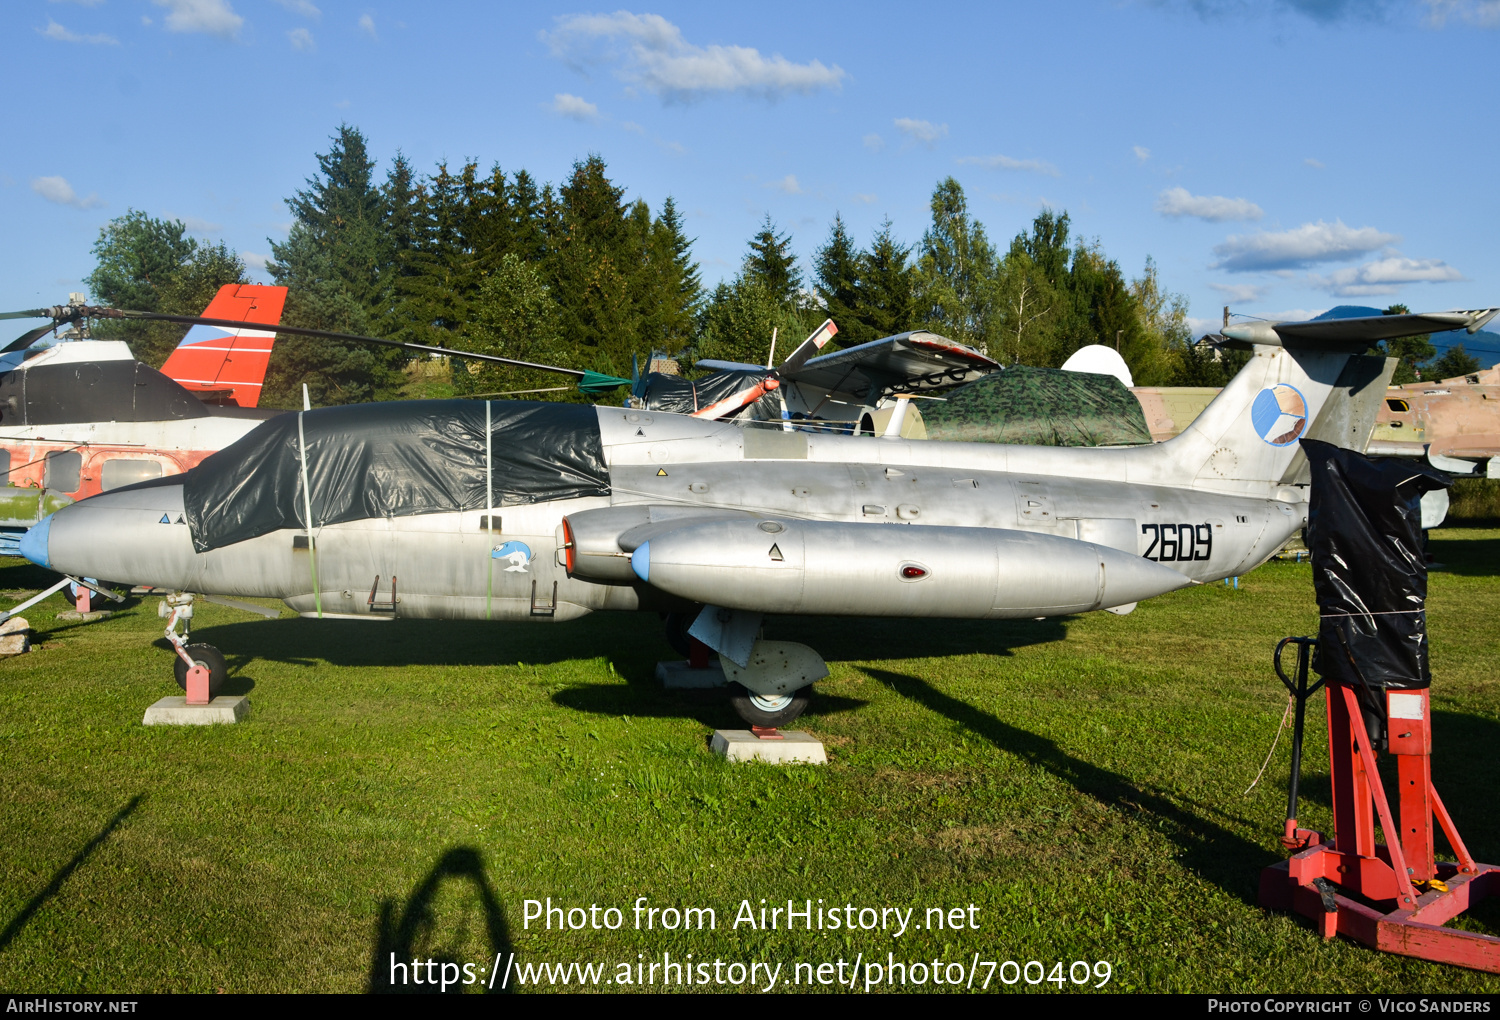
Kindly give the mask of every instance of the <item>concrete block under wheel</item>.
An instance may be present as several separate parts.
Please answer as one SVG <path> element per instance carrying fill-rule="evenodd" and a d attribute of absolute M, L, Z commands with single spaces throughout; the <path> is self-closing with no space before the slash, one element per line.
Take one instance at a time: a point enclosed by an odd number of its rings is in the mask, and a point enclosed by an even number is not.
<path fill-rule="evenodd" d="M 228 724 L 238 722 L 248 714 L 250 706 L 247 696 L 221 696 L 211 698 L 208 705 L 186 705 L 186 696 L 170 696 L 162 698 L 147 709 L 143 721 L 143 725 L 195 725 Z"/>
<path fill-rule="evenodd" d="M 781 731 L 781 739 L 761 739 L 748 730 L 716 730 L 712 735 L 710 748 L 730 761 L 763 761 L 773 763 L 827 763 L 824 745 L 805 731 Z"/>
<path fill-rule="evenodd" d="M 705 668 L 692 668 L 687 661 L 663 661 L 656 664 L 656 676 L 663 684 L 666 689 L 700 689 L 724 687 L 727 683 L 723 670 L 719 663 L 714 662 Z"/>

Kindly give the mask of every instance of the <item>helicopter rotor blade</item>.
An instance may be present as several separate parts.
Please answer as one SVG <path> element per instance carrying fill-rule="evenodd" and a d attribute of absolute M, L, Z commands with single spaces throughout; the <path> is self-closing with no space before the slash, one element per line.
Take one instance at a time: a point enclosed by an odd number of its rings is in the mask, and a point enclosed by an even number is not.
<path fill-rule="evenodd" d="M 583 379 L 586 374 L 584 370 L 535 363 L 493 355 L 326 330 L 194 316 L 181 316 L 162 313 L 137 312 L 108 308 L 86 308 L 84 314 L 104 318 L 162 321 L 191 325 L 201 324 L 226 328 L 251 328 L 259 331 L 372 344 L 447 356 L 465 358 L 493 363 L 553 372 Z"/>
<path fill-rule="evenodd" d="M 50 324 L 28 331 L 7 345 L 0 349 L 0 354 L 10 353 L 27 349 L 40 338 L 54 329 L 54 324 Z"/>

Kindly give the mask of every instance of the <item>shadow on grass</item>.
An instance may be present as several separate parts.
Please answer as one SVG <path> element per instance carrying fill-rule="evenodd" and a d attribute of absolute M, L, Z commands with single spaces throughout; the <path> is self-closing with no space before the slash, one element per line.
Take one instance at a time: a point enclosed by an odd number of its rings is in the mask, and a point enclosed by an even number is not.
<path fill-rule="evenodd" d="M 656 614 L 643 613 L 600 613 L 565 624 L 432 620 L 390 620 L 377 622 L 298 619 L 236 622 L 194 629 L 194 639 L 214 644 L 228 656 L 250 656 L 309 667 L 323 661 L 342 666 L 407 664 L 416 665 L 482 665 L 545 664 L 593 658 L 654 664 L 657 658 L 679 658 L 666 643 Z M 1015 647 L 1062 640 L 1067 632 L 1062 621 L 952 621 L 773 617 L 766 622 L 767 637 L 805 642 L 830 661 L 863 660 L 871 657 L 924 658 L 968 654 L 1010 655 Z"/>
<path fill-rule="evenodd" d="M 653 676 L 649 682 L 606 685 L 583 685 L 571 687 L 553 694 L 552 701 L 561 707 L 593 714 L 647 718 L 691 718 L 711 729 L 742 729 L 748 724 L 731 708 L 728 692 L 723 688 L 674 690 L 666 691 Z M 869 702 L 814 692 L 807 715 L 802 720 L 863 708 Z"/>
<path fill-rule="evenodd" d="M 1279 858 L 1239 835 L 1156 792 L 1139 787 L 1121 775 L 1068 754 L 1050 740 L 1010 724 L 982 710 L 942 692 L 917 677 L 864 666 L 863 671 L 897 693 L 953 721 L 1001 749 L 1051 773 L 1099 803 L 1128 817 L 1134 814 L 1180 848 L 1183 865 L 1253 907 L 1256 903 L 1259 871 Z"/>
<path fill-rule="evenodd" d="M 395 900 L 382 901 L 376 939 L 371 958 L 368 992 L 413 994 L 457 994 L 473 988 L 477 982 L 486 985 L 485 991 L 497 994 L 505 990 L 502 980 L 494 979 L 487 971 L 506 968 L 513 954 L 506 917 L 485 872 L 480 851 L 470 847 L 448 849 L 408 897 L 397 917 Z M 488 949 L 483 966 L 487 974 L 480 975 L 471 956 L 460 948 L 467 936 L 467 910 L 456 917 L 438 915 L 436 900 L 449 882 L 470 883 L 482 911 Z M 443 936 L 452 936 L 457 945 L 444 945 Z M 464 963 L 472 964 L 468 974 L 463 973 Z"/>
<path fill-rule="evenodd" d="M 1435 573 L 1444 573 L 1462 576 L 1491 576 L 1500 575 L 1500 538 L 1468 538 L 1458 529 L 1452 529 L 1431 538 L 1427 552 L 1443 567 Z"/>
<path fill-rule="evenodd" d="M 0 953 L 4 950 L 32 917 L 49 899 L 56 895 L 66 881 L 140 804 L 143 799 L 142 795 L 136 795 L 119 810 L 100 831 L 93 836 L 68 862 L 55 873 L 49 883 L 31 899 L 0 933 Z"/>

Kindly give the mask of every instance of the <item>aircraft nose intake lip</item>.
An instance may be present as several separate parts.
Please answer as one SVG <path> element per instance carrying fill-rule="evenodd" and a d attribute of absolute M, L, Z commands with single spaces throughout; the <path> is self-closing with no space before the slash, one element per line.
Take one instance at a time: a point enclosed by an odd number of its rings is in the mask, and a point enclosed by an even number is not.
<path fill-rule="evenodd" d="M 650 558 L 649 553 L 650 541 L 641 544 L 631 555 L 631 565 L 633 570 L 642 581 L 649 583 L 649 572 Z"/>
<path fill-rule="evenodd" d="M 51 565 L 48 556 L 48 541 L 51 523 L 54 515 L 49 515 L 41 521 L 27 530 L 18 543 L 20 555 L 39 566 L 50 569 Z"/>

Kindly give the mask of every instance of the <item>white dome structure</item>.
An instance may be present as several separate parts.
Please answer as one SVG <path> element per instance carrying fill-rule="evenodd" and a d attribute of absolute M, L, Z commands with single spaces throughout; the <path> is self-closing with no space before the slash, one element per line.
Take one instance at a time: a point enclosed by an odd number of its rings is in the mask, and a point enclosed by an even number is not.
<path fill-rule="evenodd" d="M 1082 347 L 1069 357 L 1060 368 L 1064 370 L 1087 373 L 1111 375 L 1117 378 L 1128 388 L 1133 387 L 1134 383 L 1130 370 L 1119 353 L 1113 349 L 1103 345 L 1095 344 Z"/>

